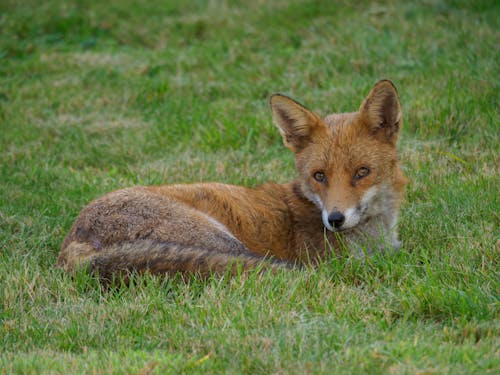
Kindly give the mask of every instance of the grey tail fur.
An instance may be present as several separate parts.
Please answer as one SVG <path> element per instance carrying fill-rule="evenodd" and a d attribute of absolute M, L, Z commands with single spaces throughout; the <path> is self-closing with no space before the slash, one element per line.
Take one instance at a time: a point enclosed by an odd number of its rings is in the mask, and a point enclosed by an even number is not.
<path fill-rule="evenodd" d="M 168 242 L 162 242 L 151 240 L 137 240 L 106 246 L 85 256 L 79 259 L 68 259 L 64 257 L 59 259 L 59 265 L 67 269 L 73 269 L 79 265 L 88 265 L 93 273 L 97 274 L 102 281 L 109 282 L 118 277 L 127 282 L 132 272 L 171 275 L 178 273 L 185 274 L 195 274 L 203 277 L 207 277 L 212 274 L 223 274 L 227 273 L 234 274 L 240 269 L 242 270 L 259 268 L 275 270 L 293 267 L 291 263 L 281 260 L 259 256 L 250 252 L 239 253 L 225 252 Z"/>

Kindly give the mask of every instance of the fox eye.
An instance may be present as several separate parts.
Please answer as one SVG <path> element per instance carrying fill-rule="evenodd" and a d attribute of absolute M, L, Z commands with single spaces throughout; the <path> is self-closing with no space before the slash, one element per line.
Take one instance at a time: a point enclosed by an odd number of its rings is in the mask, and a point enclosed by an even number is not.
<path fill-rule="evenodd" d="M 358 180 L 367 176 L 370 174 L 370 170 L 368 167 L 364 167 L 364 166 L 358 169 L 354 177 L 355 180 Z"/>
<path fill-rule="evenodd" d="M 326 177 L 324 173 L 319 171 L 313 174 L 313 178 L 318 182 L 323 183 L 326 181 Z"/>

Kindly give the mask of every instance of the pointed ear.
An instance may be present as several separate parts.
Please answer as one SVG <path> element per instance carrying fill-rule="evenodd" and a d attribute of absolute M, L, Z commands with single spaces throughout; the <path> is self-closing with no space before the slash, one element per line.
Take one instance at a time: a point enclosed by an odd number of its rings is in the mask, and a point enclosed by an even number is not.
<path fill-rule="evenodd" d="M 275 94 L 270 97 L 270 103 L 273 114 L 273 119 L 281 134 L 285 145 L 294 152 L 297 152 L 304 148 L 311 140 L 313 132 L 317 129 L 322 126 L 321 118 L 294 100 L 282 94 Z"/>
<path fill-rule="evenodd" d="M 392 82 L 388 80 L 382 80 L 375 84 L 367 97 L 362 104 L 359 111 L 362 120 L 365 126 L 369 128 L 370 133 L 378 137 L 382 140 L 395 144 L 397 140 L 397 136 L 400 128 L 402 118 L 400 105 L 396 88 Z"/>

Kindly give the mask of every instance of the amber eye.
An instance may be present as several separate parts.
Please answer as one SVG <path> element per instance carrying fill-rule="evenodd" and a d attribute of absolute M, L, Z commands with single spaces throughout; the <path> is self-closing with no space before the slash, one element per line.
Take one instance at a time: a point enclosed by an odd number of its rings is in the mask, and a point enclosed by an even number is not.
<path fill-rule="evenodd" d="M 323 183 L 326 181 L 326 177 L 324 173 L 322 172 L 316 172 L 313 174 L 313 178 L 318 182 Z"/>
<path fill-rule="evenodd" d="M 364 167 L 359 168 L 356 173 L 354 177 L 357 180 L 367 176 L 370 174 L 370 169 L 366 167 L 362 166 Z"/>

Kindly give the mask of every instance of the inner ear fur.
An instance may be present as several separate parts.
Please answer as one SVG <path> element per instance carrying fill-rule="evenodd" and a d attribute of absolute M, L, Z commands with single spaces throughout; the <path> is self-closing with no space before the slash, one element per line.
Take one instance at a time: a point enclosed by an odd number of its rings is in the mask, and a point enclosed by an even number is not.
<path fill-rule="evenodd" d="M 282 94 L 273 94 L 270 98 L 270 103 L 273 115 L 273 119 L 279 130 L 283 138 L 284 144 L 294 152 L 300 151 L 311 141 L 313 133 L 324 125 L 320 117 L 296 101 Z"/>
<path fill-rule="evenodd" d="M 395 143 L 401 124 L 402 117 L 400 104 L 396 87 L 390 80 L 383 80 L 376 83 L 362 104 L 359 111 L 364 125 L 368 127 L 370 133 L 382 139 L 391 143 Z"/>

